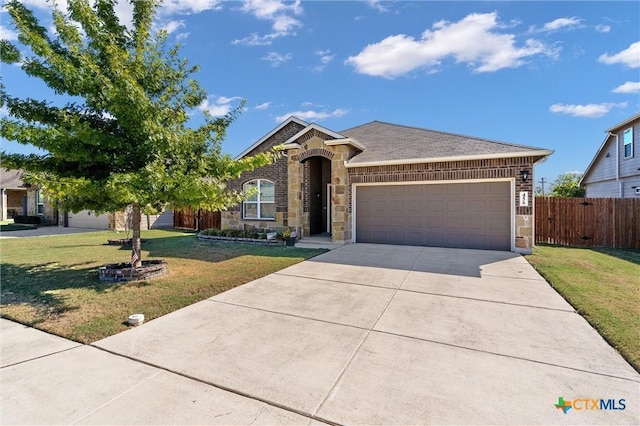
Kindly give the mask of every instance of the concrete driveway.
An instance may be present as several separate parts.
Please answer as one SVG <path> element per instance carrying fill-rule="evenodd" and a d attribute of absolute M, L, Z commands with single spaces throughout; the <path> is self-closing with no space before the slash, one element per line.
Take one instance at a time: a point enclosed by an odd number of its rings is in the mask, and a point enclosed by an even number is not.
<path fill-rule="evenodd" d="M 351 244 L 311 259 L 89 346 L 61 346 L 52 355 L 31 359 L 26 351 L 0 370 L 3 387 L 3 423 L 27 423 L 140 424 L 316 424 L 320 422 L 347 424 L 639 424 L 640 376 L 518 255 L 506 252 Z M 578 402 L 566 414 L 554 406 L 561 396 L 565 401 L 602 399 L 624 410 L 592 409 L 593 402 Z"/>
<path fill-rule="evenodd" d="M 74 234 L 106 231 L 101 229 L 79 228 L 74 228 L 54 226 L 40 226 L 40 227 L 32 229 L 4 232 L 0 233 L 0 239 L 13 238 L 38 237 L 43 237 Z"/>

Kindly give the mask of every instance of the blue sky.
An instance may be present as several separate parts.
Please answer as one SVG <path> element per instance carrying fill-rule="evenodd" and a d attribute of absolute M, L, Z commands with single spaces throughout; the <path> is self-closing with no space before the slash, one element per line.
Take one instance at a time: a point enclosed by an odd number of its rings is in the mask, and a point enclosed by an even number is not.
<path fill-rule="evenodd" d="M 182 43 L 181 54 L 202 68 L 196 76 L 210 96 L 202 106 L 215 115 L 225 113 L 242 99 L 247 99 L 246 110 L 230 128 L 223 146 L 225 152 L 235 156 L 291 115 L 338 131 L 376 120 L 552 149 L 557 152 L 536 168 L 536 179 L 554 180 L 560 173 L 585 170 L 604 138 L 606 129 L 640 111 L 640 1 L 497 1 L 470 2 L 466 1 L 304 1 L 256 0 L 234 1 L 198 0 L 167 0 L 158 15 L 155 26 L 169 30 L 171 40 Z M 2 77 L 7 90 L 14 95 L 54 100 L 55 96 L 40 82 L 27 78 L 17 66 L 2 66 Z M 24 0 L 41 18 L 45 27 L 51 24 L 46 0 Z M 1 37 L 10 39 L 15 36 L 7 14 L 0 13 Z M 118 14 L 125 23 L 131 19 L 130 5 L 118 4 Z M 3 148 L 9 151 L 26 152 L 30 149 L 2 140 Z"/>

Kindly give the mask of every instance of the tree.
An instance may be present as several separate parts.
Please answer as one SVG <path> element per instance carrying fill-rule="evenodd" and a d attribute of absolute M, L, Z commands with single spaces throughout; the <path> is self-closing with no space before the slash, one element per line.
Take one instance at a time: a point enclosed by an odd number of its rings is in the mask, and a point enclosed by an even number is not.
<path fill-rule="evenodd" d="M 576 197 L 580 198 L 585 196 L 585 189 L 578 184 L 583 174 L 574 172 L 569 172 L 561 175 L 552 183 L 552 196 L 559 197 Z"/>
<path fill-rule="evenodd" d="M 44 154 L 0 153 L 4 167 L 26 169 L 31 182 L 40 185 L 48 197 L 60 208 L 74 212 L 86 209 L 100 213 L 119 210 L 131 206 L 133 217 L 132 259 L 137 256 L 136 267 L 140 266 L 140 227 L 141 211 L 157 210 L 170 203 L 176 208 L 185 207 L 223 209 L 242 201 L 243 194 L 226 189 L 226 183 L 244 172 L 269 164 L 278 154 L 274 151 L 235 161 L 221 152 L 221 144 L 228 126 L 235 120 L 243 104 L 222 118 L 214 118 L 203 111 L 203 124 L 194 128 L 188 126 L 191 111 L 206 99 L 206 93 L 192 76 L 199 68 L 178 57 L 179 46 L 168 47 L 166 31 L 152 32 L 152 22 L 159 4 L 157 0 L 133 0 L 133 28 L 129 29 L 120 23 L 114 11 L 116 0 L 69 0 L 67 15 L 55 8 L 52 12 L 56 35 L 53 39 L 30 10 L 18 1 L 8 1 L 5 6 L 15 24 L 19 42 L 31 49 L 32 55 L 22 58 L 19 49 L 7 40 L 0 41 L 1 60 L 5 63 L 20 63 L 25 74 L 43 80 L 56 94 L 72 100 L 60 106 L 48 101 L 13 97 L 0 85 L 0 105 L 7 108 L 9 115 L 0 120 L 0 137 L 42 149 Z"/>

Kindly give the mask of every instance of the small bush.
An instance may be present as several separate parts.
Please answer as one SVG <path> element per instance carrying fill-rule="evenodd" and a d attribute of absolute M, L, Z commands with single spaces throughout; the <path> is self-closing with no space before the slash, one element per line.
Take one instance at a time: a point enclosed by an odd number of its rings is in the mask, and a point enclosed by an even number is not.
<path fill-rule="evenodd" d="M 38 216 L 24 216 L 20 215 L 14 217 L 14 223 L 27 224 L 39 225 L 42 223 L 42 219 Z"/>

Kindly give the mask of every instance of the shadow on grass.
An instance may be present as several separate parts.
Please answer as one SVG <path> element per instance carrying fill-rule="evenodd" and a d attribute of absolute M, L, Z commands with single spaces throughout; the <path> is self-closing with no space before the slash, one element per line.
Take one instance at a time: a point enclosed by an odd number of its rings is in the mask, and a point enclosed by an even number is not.
<path fill-rule="evenodd" d="M 79 309 L 79 306 L 69 305 L 67 298 L 61 290 L 77 288 L 91 289 L 97 292 L 103 292 L 120 286 L 125 283 L 103 283 L 98 280 L 97 266 L 88 266 L 88 264 L 95 265 L 95 262 L 78 263 L 61 267 L 57 262 L 18 266 L 10 264 L 2 264 L 0 271 L 2 278 L 2 287 L 0 291 L 0 302 L 3 306 L 24 305 L 31 307 L 36 313 L 36 319 L 28 324 L 35 325 L 44 321 L 52 315 L 59 315 Z"/>

